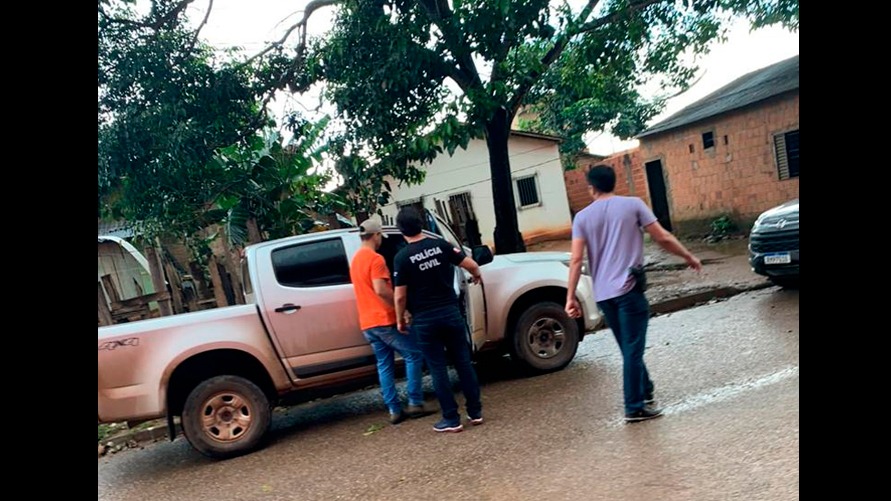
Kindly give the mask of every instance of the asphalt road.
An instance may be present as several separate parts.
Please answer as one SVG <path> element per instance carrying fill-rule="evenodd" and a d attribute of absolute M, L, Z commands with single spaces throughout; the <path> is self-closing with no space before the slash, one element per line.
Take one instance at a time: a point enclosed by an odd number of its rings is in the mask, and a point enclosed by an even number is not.
<path fill-rule="evenodd" d="M 482 500 L 767 500 L 799 500 L 799 293 L 773 287 L 652 319 L 646 358 L 665 417 L 629 425 L 622 421 L 621 358 L 608 329 L 585 339 L 574 362 L 562 372 L 531 378 L 517 378 L 506 364 L 480 367 L 486 423 L 457 434 L 437 434 L 430 429 L 437 415 L 390 426 L 375 388 L 297 406 L 275 415 L 273 436 L 266 449 L 229 461 L 213 461 L 198 454 L 181 438 L 101 458 L 98 465 L 98 499 L 103 500 Z"/>

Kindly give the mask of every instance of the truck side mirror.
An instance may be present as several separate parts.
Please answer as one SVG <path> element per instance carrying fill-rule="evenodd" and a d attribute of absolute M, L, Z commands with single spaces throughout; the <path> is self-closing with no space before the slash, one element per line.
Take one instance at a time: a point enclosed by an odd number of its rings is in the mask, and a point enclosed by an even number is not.
<path fill-rule="evenodd" d="M 472 257 L 477 264 L 481 266 L 492 262 L 494 258 L 491 249 L 486 245 L 479 245 L 473 247 L 472 252 Z"/>

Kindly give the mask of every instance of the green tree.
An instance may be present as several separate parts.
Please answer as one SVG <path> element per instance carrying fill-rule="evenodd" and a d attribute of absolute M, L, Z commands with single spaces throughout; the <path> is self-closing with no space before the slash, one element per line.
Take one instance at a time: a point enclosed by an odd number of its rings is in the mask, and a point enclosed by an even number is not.
<path fill-rule="evenodd" d="M 293 139 L 286 142 L 278 131 L 270 130 L 247 141 L 219 149 L 210 162 L 225 175 L 226 183 L 211 203 L 210 219 L 224 223 L 230 245 L 241 245 L 258 240 L 274 239 L 307 232 L 315 226 L 317 219 L 344 207 L 344 202 L 337 196 L 320 189 L 331 181 L 330 174 L 317 172 L 316 168 L 322 161 L 327 148 L 323 135 L 328 119 L 315 123 L 297 119 L 290 126 Z M 249 229 L 254 224 L 258 234 L 251 237 Z"/>
<path fill-rule="evenodd" d="M 334 28 L 326 38 L 300 47 L 298 59 L 309 78 L 324 80 L 345 128 L 342 167 L 353 174 L 353 184 L 376 180 L 386 172 L 401 180 L 419 181 L 423 175 L 416 166 L 465 145 L 472 138 L 485 138 L 488 147 L 496 223 L 494 242 L 499 254 L 525 250 L 517 222 L 508 151 L 510 127 L 520 107 L 529 106 L 540 113 L 540 125 L 567 138 L 564 153 L 582 146 L 582 135 L 589 131 L 608 130 L 623 138 L 633 137 L 664 104 L 660 98 L 646 100 L 639 90 L 644 83 L 656 84 L 667 90 L 685 86 L 696 70 L 681 57 L 685 52 L 702 53 L 711 41 L 722 37 L 733 16 L 746 16 L 754 27 L 778 24 L 798 30 L 798 0 L 591 0 L 573 8 L 569 3 L 544 0 L 346 0 L 309 3 L 302 24 L 317 6 L 339 3 Z M 369 191 L 387 187 L 370 185 Z"/>
<path fill-rule="evenodd" d="M 293 116 L 284 128 L 294 137 L 287 143 L 268 114 L 267 105 L 277 89 L 300 79 L 291 76 L 292 61 L 273 49 L 258 58 L 243 60 L 237 50 L 218 55 L 199 36 L 207 16 L 195 27 L 185 15 L 191 0 L 155 0 L 148 2 L 98 0 L 98 215 L 128 220 L 146 237 L 167 236 L 184 239 L 215 224 L 225 224 L 227 236 L 237 245 L 246 241 L 248 221 L 256 222 L 258 236 L 275 237 L 304 230 L 314 211 L 331 209 L 336 201 L 322 190 L 329 177 L 317 173 L 323 151 L 323 134 L 327 121 L 315 125 Z"/>

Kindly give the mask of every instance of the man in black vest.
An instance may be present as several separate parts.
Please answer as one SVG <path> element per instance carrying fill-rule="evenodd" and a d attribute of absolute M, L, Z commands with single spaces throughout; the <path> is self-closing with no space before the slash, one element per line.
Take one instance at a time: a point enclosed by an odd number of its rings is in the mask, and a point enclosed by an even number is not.
<path fill-rule="evenodd" d="M 474 284 L 481 281 L 480 267 L 460 249 L 439 238 L 429 238 L 422 232 L 423 220 L 414 208 L 405 207 L 398 213 L 396 222 L 408 245 L 399 251 L 394 260 L 395 305 L 398 330 L 405 332 L 409 327 L 406 323 L 406 310 L 411 313 L 410 328 L 417 339 L 429 369 L 442 413 L 442 419 L 433 426 L 436 432 L 459 432 L 463 430 L 457 404 L 452 391 L 447 369 L 449 357 L 453 361 L 464 397 L 468 421 L 475 426 L 483 423 L 479 386 L 474 368 L 471 364 L 471 351 L 466 326 L 453 285 L 457 265 L 472 274 Z"/>

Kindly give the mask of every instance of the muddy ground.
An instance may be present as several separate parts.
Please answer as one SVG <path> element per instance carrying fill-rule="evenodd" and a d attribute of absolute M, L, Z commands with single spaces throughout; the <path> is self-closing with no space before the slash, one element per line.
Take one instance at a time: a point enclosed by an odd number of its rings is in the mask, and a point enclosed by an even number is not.
<path fill-rule="evenodd" d="M 744 237 L 735 237 L 712 243 L 696 240 L 683 242 L 703 263 L 702 271 L 698 273 L 686 268 L 682 259 L 665 251 L 653 242 L 645 241 L 645 256 L 648 272 L 648 285 L 647 296 L 651 304 L 661 303 L 668 300 L 719 288 L 735 288 L 739 289 L 770 284 L 765 278 L 754 273 L 748 263 L 747 250 L 748 239 Z M 530 245 L 528 251 L 570 251 L 570 240 L 556 240 Z"/>

